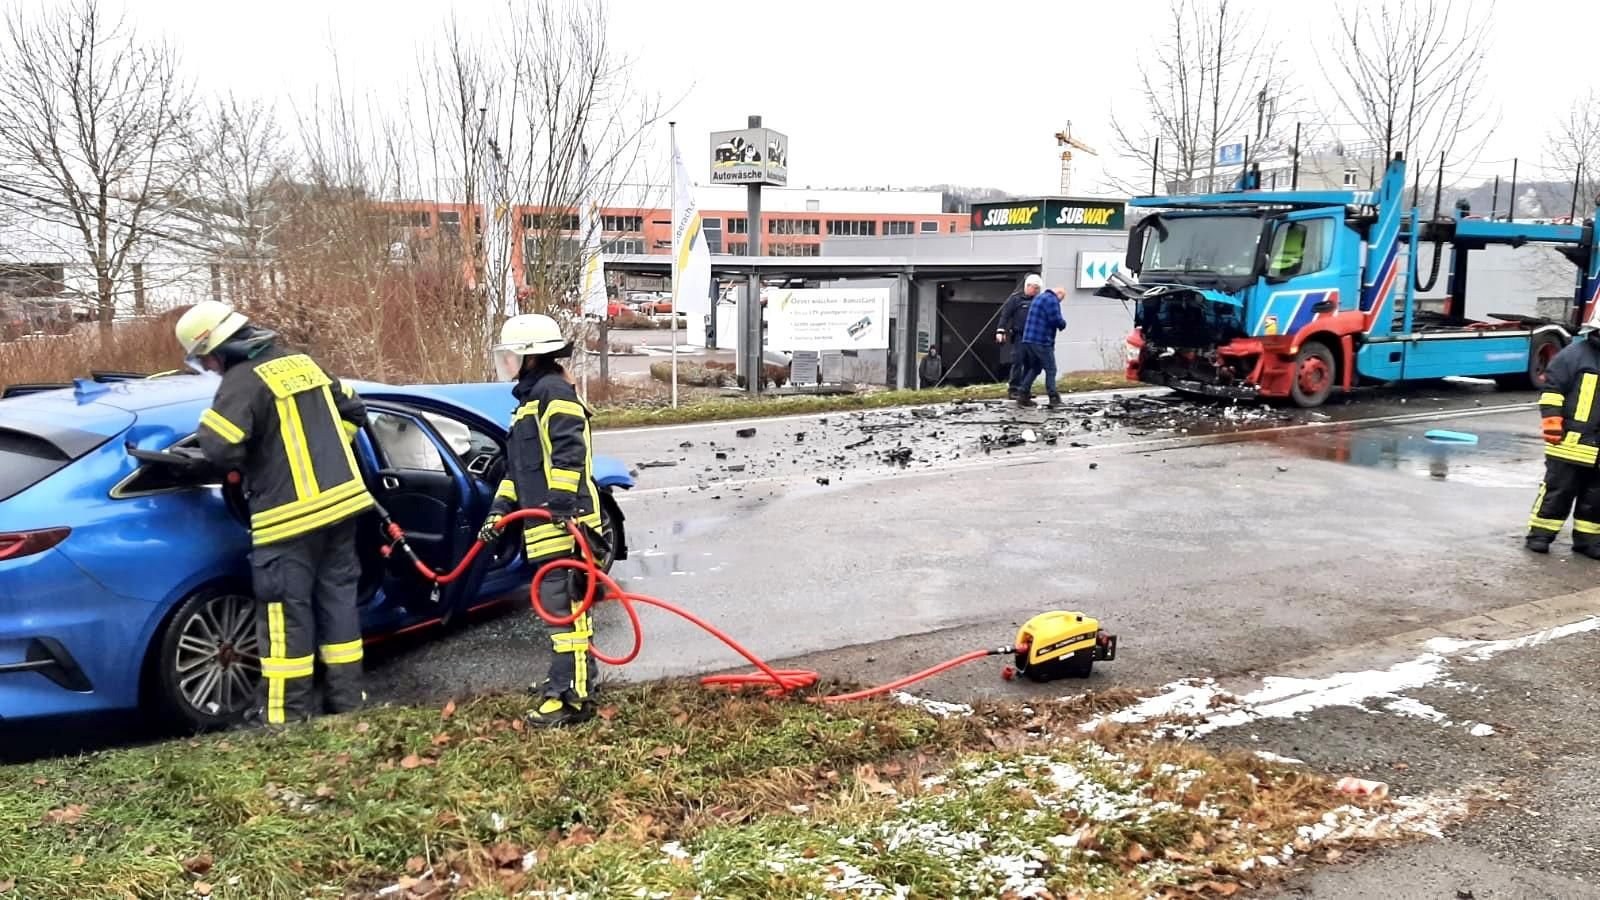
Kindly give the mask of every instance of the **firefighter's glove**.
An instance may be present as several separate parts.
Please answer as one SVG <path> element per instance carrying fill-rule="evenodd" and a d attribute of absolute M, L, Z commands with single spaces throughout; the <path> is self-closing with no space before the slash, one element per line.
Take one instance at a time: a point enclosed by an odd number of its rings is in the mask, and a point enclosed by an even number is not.
<path fill-rule="evenodd" d="M 502 514 L 493 511 L 483 523 L 478 534 L 478 539 L 481 543 L 491 546 L 498 542 L 501 534 L 501 526 Z"/>
<path fill-rule="evenodd" d="M 1565 434 L 1565 430 L 1563 418 L 1559 416 L 1547 416 L 1542 419 L 1542 428 L 1544 440 L 1548 443 L 1557 444 L 1561 442 Z"/>

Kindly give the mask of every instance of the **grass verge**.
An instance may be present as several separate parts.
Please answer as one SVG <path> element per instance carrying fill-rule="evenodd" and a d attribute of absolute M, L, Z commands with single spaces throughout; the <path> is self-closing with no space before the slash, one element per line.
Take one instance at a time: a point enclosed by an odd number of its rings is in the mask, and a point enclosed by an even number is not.
<path fill-rule="evenodd" d="M 891 700 L 831 707 L 711 693 L 692 685 L 666 684 L 618 690 L 595 722 L 573 731 L 537 734 L 519 726 L 524 699 L 505 695 L 439 709 L 389 709 L 320 721 L 276 734 L 230 734 L 15 766 L 0 772 L 0 893 L 38 900 L 95 897 L 645 897 L 962 896 L 1037 897 L 1232 894 L 1242 881 L 1332 840 L 1365 840 L 1380 817 L 1345 802 L 1319 778 L 1244 755 L 1217 757 L 1189 746 L 1150 742 L 1123 728 L 1103 728 L 1093 740 L 1050 740 L 1073 731 L 1061 713 L 992 706 L 969 716 L 940 717 Z"/>
<path fill-rule="evenodd" d="M 879 391 L 842 395 L 770 397 L 758 399 L 716 397 L 681 404 L 676 410 L 668 406 L 629 406 L 597 409 L 594 421 L 596 429 L 681 424 L 773 416 L 814 414 L 967 401 L 1005 399 L 1006 389 L 1002 383 L 969 387 Z M 1068 374 L 1057 381 L 1062 394 L 1132 387 L 1122 373 L 1087 372 Z"/>

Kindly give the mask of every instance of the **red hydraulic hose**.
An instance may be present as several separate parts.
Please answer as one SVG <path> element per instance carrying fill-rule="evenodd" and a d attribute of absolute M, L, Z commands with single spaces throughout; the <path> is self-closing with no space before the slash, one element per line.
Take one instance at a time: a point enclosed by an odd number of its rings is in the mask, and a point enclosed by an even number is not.
<path fill-rule="evenodd" d="M 569 521 L 568 528 L 581 552 L 580 558 L 561 558 L 543 564 L 534 575 L 530 587 L 530 604 L 537 615 L 549 625 L 558 627 L 572 624 L 599 600 L 619 601 L 628 617 L 633 634 L 633 647 L 624 655 L 612 658 L 591 645 L 590 651 L 598 661 L 619 667 L 636 659 L 643 645 L 642 625 L 635 604 L 643 604 L 666 610 L 694 624 L 726 645 L 756 668 L 757 672 L 706 676 L 700 680 L 703 686 L 732 688 L 765 687 L 768 696 L 779 696 L 816 685 L 820 678 L 816 671 L 796 669 L 777 670 L 718 628 L 677 605 L 647 595 L 625 591 L 595 563 L 591 549 L 581 529 Z M 575 612 L 560 616 L 541 607 L 538 586 L 546 576 L 565 568 L 587 575 L 585 593 Z M 814 702 L 843 702 L 864 699 L 893 691 L 977 659 L 1014 653 L 1012 646 L 992 649 L 975 650 L 887 684 L 855 692 L 811 698 Z M 455 568 L 446 573 L 436 572 L 420 560 L 406 542 L 402 528 L 388 520 L 384 531 L 407 556 L 422 577 L 442 585 L 461 578 L 485 545 L 476 541 Z M 550 513 L 543 509 L 521 509 L 506 515 L 499 521 L 503 525 L 526 519 L 550 522 Z M 597 598 L 596 586 L 605 588 Z"/>

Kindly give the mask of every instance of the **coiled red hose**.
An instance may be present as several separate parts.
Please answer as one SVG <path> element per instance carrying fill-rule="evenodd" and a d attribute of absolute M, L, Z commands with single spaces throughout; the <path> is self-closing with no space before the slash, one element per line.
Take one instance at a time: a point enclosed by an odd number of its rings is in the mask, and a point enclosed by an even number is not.
<path fill-rule="evenodd" d="M 530 587 L 530 605 L 545 623 L 557 627 L 570 625 L 599 601 L 616 601 L 623 607 L 633 633 L 633 645 L 625 655 L 609 656 L 591 644 L 590 651 L 599 662 L 619 667 L 635 660 L 643 647 L 642 625 L 635 604 L 649 605 L 677 615 L 712 635 L 755 667 L 756 672 L 705 676 L 700 681 L 703 686 L 729 688 L 765 687 L 768 696 L 779 696 L 816 685 L 819 673 L 806 669 L 775 669 L 717 627 L 681 607 L 655 597 L 624 590 L 597 565 L 582 529 L 570 521 L 567 526 L 582 554 L 577 558 L 561 558 L 543 564 L 534 575 Z M 854 692 L 810 698 L 814 702 L 848 702 L 884 694 L 983 657 L 1012 654 L 1015 648 L 1002 647 L 993 649 L 975 650 L 884 685 Z M 575 612 L 560 616 L 542 607 L 537 587 L 547 575 L 566 569 L 587 575 L 585 593 Z M 484 546 L 482 541 L 475 542 L 456 566 L 447 573 L 436 572 L 420 560 L 405 542 L 404 530 L 389 520 L 384 530 L 407 555 L 421 576 L 440 585 L 452 582 L 463 576 Z M 547 522 L 552 518 L 545 509 L 521 509 L 502 517 L 501 525 L 528 519 Z"/>

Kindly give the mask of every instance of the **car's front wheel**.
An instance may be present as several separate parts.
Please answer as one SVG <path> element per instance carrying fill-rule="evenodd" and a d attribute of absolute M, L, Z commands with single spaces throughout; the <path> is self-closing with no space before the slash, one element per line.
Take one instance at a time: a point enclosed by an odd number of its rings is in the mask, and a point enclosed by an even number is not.
<path fill-rule="evenodd" d="M 198 731 L 233 724 L 254 705 L 260 674 L 260 651 L 257 634 L 254 597 L 238 589 L 225 587 L 203 589 L 183 600 L 163 631 L 154 665 L 156 701 L 178 724 Z"/>

